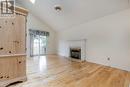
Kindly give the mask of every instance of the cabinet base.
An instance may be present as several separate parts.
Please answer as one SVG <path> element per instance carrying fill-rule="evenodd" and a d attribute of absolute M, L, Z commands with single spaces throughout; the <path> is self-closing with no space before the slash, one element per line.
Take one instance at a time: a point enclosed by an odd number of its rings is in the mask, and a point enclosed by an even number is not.
<path fill-rule="evenodd" d="M 9 80 L 0 82 L 0 87 L 5 87 L 13 83 L 17 82 L 21 81 L 19 82 L 23 82 L 27 81 L 27 77 L 25 76 L 23 77 L 21 77 Z"/>

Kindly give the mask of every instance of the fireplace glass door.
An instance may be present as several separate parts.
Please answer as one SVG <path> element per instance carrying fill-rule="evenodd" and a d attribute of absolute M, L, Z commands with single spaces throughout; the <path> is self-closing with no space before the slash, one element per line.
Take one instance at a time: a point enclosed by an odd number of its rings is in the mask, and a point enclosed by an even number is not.
<path fill-rule="evenodd" d="M 70 48 L 70 57 L 76 59 L 81 59 L 81 48 Z"/>

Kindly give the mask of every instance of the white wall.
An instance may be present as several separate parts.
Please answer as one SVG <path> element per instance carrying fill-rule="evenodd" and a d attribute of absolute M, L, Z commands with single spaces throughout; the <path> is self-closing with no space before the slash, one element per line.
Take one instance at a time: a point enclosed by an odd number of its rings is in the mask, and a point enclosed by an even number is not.
<path fill-rule="evenodd" d="M 57 35 L 56 31 L 55 31 L 47 25 L 45 25 L 47 24 L 42 21 L 39 20 L 41 19 L 39 19 L 32 14 L 31 13 L 30 11 L 27 17 L 27 55 L 29 58 L 30 54 L 30 39 L 28 30 L 30 29 L 41 30 L 50 32 L 49 40 L 48 43 L 48 47 L 47 54 L 56 54 L 57 52 Z M 16 5 L 24 8 L 24 6 L 22 4 L 16 3 Z"/>
<path fill-rule="evenodd" d="M 30 13 L 29 14 L 27 18 L 27 54 L 30 55 L 30 39 L 28 30 L 31 29 L 40 30 L 44 31 L 48 31 L 50 34 L 48 42 L 48 45 L 47 54 L 56 54 L 57 52 L 56 44 L 57 38 L 56 40 L 57 36 L 55 35 L 57 35 L 55 31 L 50 28 L 44 23 L 39 20 L 34 16 Z"/>
<path fill-rule="evenodd" d="M 65 56 L 67 55 L 68 42 L 67 40 L 83 39 L 87 39 L 86 50 L 87 50 L 86 55 L 87 56 L 86 60 L 88 61 L 97 63 L 114 67 L 130 71 L 130 56 L 128 53 L 128 52 L 130 53 L 130 15 L 130 9 L 128 9 L 121 12 L 106 16 L 95 20 L 90 22 L 86 22 L 86 23 L 75 26 L 74 26 L 63 31 L 60 31 L 59 34 L 59 48 L 58 50 L 60 55 Z M 108 57 L 110 57 L 110 61 L 107 60 Z"/>

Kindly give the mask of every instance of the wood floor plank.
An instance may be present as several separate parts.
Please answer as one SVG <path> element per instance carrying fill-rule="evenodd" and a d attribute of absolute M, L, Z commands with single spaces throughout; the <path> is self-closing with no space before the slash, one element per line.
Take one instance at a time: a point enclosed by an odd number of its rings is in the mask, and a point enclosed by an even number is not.
<path fill-rule="evenodd" d="M 93 63 L 87 62 L 73 62 L 63 57 L 54 55 L 48 55 L 46 58 L 45 56 L 41 57 L 29 58 L 27 64 L 27 69 L 28 81 L 26 82 L 10 86 L 11 87 L 129 87 L 130 83 L 130 72 L 125 71 L 109 67 Z"/>

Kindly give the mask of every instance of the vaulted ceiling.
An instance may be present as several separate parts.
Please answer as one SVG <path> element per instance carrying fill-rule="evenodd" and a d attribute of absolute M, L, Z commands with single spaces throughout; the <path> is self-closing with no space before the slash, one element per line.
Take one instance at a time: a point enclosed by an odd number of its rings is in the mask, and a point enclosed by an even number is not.
<path fill-rule="evenodd" d="M 21 4 L 25 6 L 28 10 L 40 19 L 40 20 L 45 22 L 54 29 L 58 31 L 68 29 L 70 27 L 77 26 L 79 24 L 90 21 L 94 20 L 100 17 L 114 13 L 128 8 L 129 6 L 129 0 L 36 0 L 34 4 L 29 1 L 31 0 L 16 0 L 16 2 Z M 54 9 L 55 5 L 60 5 L 62 9 L 62 11 L 58 12 L 55 10 Z"/>

